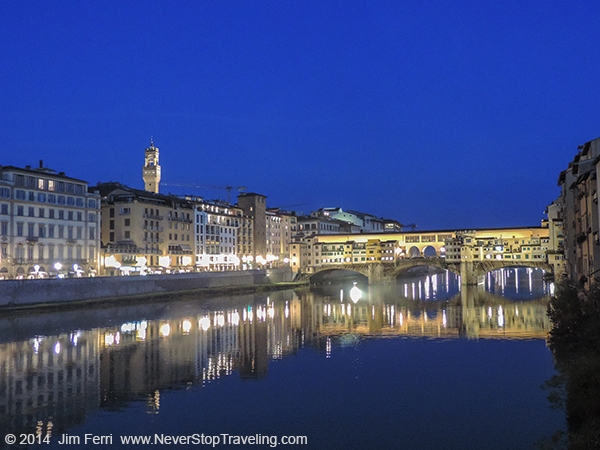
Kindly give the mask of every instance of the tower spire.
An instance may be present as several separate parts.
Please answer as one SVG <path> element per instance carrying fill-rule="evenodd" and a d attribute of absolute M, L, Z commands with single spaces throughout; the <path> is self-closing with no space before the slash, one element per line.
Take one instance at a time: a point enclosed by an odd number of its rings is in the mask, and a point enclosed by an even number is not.
<path fill-rule="evenodd" d="M 150 140 L 150 146 L 145 151 L 145 162 L 143 168 L 143 178 L 145 185 L 145 190 L 150 192 L 159 193 L 159 185 L 161 177 L 161 168 L 159 164 L 159 148 L 154 146 L 153 137 Z"/>

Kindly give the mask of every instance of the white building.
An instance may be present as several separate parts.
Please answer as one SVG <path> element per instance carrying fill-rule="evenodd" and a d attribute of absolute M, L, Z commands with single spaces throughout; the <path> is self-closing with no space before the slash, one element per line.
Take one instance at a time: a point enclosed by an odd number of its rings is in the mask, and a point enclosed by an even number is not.
<path fill-rule="evenodd" d="M 97 274 L 100 245 L 99 221 L 100 217 L 100 198 L 98 194 L 88 192 L 88 185 L 86 181 L 68 177 L 64 173 L 45 168 L 40 160 L 39 168 L 6 166 L 0 166 L 0 278 L 34 278 L 52 275 L 90 276 Z"/>
<path fill-rule="evenodd" d="M 239 268 L 240 262 L 238 240 L 238 234 L 242 213 L 240 209 L 221 202 L 212 202 L 196 199 L 195 214 L 195 249 L 196 267 L 201 270 L 235 270 Z"/>

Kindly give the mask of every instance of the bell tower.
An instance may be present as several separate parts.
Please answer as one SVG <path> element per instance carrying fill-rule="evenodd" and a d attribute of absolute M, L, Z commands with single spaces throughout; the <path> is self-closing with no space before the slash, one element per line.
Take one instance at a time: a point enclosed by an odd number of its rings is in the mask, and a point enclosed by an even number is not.
<path fill-rule="evenodd" d="M 159 185 L 161 177 L 161 168 L 159 164 L 159 148 L 155 147 L 151 137 L 150 146 L 145 151 L 145 163 L 143 167 L 143 178 L 145 185 L 145 190 L 150 192 L 157 193 L 159 192 Z"/>

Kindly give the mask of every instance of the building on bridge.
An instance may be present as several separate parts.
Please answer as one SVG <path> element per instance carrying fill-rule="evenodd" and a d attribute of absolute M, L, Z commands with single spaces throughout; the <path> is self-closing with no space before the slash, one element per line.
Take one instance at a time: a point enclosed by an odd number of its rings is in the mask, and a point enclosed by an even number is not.
<path fill-rule="evenodd" d="M 555 270 L 549 263 L 548 255 L 557 253 L 557 249 L 550 247 L 551 241 L 547 225 L 538 227 L 520 227 L 497 229 L 454 231 L 447 230 L 422 232 L 341 234 L 325 234 L 296 239 L 292 244 L 292 268 L 303 274 L 310 275 L 325 270 L 340 268 L 367 272 L 376 266 L 387 267 L 389 273 L 396 273 L 389 266 L 408 268 L 412 265 L 431 265 L 448 268 L 462 275 L 464 284 L 474 284 L 487 271 L 510 266 L 522 266 L 539 267 L 549 271 Z M 558 241 L 555 236 L 552 240 L 553 245 Z"/>

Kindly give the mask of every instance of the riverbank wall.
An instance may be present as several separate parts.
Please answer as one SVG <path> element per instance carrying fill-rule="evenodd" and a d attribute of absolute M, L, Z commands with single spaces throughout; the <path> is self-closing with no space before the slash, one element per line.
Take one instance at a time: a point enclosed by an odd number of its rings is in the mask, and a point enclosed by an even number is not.
<path fill-rule="evenodd" d="M 290 269 L 271 269 L 242 271 L 192 273 L 143 276 L 78 278 L 29 280 L 0 280 L 0 311 L 4 309 L 23 308 L 38 305 L 56 305 L 72 302 L 89 301 L 139 296 L 223 289 L 232 289 L 251 286 L 271 285 L 279 283 L 291 282 L 293 275 Z"/>

